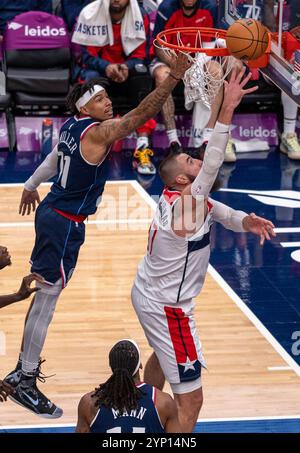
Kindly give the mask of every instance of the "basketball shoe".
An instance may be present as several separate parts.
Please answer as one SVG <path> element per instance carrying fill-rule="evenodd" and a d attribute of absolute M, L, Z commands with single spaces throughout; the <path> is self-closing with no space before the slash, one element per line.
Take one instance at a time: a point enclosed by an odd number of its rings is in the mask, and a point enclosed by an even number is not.
<path fill-rule="evenodd" d="M 4 381 L 11 385 L 11 386 L 15 388 L 20 382 L 22 374 L 22 363 L 19 359 L 15 369 L 8 374 L 4 379 Z"/>
<path fill-rule="evenodd" d="M 287 154 L 288 158 L 289 158 L 293 160 L 300 160 L 300 144 L 296 133 L 288 133 L 286 134 L 282 134 L 281 139 L 280 151 L 286 154 Z"/>
<path fill-rule="evenodd" d="M 156 169 L 150 158 L 154 155 L 153 151 L 147 147 L 144 146 L 139 148 L 134 152 L 133 169 L 137 169 L 138 173 L 145 175 L 151 175 L 156 174 Z"/>
<path fill-rule="evenodd" d="M 13 394 L 9 396 L 11 400 L 29 410 L 39 416 L 46 418 L 58 418 L 62 416 L 63 410 L 50 401 L 38 388 L 36 384 L 37 379 L 41 382 L 45 382 L 46 378 L 52 376 L 46 376 L 41 372 L 40 368 L 44 360 L 40 360 L 38 368 L 35 371 L 31 376 L 24 375 L 21 370 L 21 375 L 19 379 L 19 383 L 15 386 L 15 390 Z M 9 374 L 5 380 L 8 382 L 13 382 L 12 377 L 20 370 L 16 370 Z M 14 379 L 15 382 L 18 379 Z"/>

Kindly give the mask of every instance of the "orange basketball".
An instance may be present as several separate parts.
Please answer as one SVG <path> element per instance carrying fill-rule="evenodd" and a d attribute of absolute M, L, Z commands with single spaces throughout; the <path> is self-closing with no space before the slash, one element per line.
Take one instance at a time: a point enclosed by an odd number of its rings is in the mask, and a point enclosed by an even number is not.
<path fill-rule="evenodd" d="M 227 32 L 226 39 L 228 49 L 231 54 L 235 57 L 242 60 L 255 60 L 264 54 L 267 50 L 269 41 L 268 30 L 262 23 L 253 19 L 240 19 L 231 25 Z"/>

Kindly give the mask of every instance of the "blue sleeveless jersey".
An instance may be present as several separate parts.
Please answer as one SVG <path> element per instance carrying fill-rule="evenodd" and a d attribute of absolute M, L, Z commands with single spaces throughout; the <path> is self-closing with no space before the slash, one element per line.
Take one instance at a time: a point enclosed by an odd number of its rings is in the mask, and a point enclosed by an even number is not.
<path fill-rule="evenodd" d="M 75 215 L 82 215 L 86 216 L 94 214 L 100 201 L 108 175 L 108 152 L 100 164 L 91 164 L 86 161 L 81 152 L 81 140 L 90 128 L 101 123 L 89 117 L 78 118 L 75 116 L 69 119 L 62 127 L 60 131 L 58 146 L 58 176 L 51 189 L 44 201 L 59 210 Z"/>
<path fill-rule="evenodd" d="M 91 433 L 163 433 L 165 432 L 161 424 L 155 405 L 155 396 L 156 390 L 155 388 L 144 383 L 136 386 L 141 389 L 144 394 L 144 396 L 138 400 L 138 408 L 133 411 L 126 412 L 120 415 L 118 411 L 101 406 L 96 415 L 91 425 L 90 429 Z"/>

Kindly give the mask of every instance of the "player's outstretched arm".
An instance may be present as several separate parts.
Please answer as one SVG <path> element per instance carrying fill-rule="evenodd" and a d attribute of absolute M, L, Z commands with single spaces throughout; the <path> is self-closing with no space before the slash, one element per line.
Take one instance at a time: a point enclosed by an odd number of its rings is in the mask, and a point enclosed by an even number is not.
<path fill-rule="evenodd" d="M 90 132 L 94 135 L 93 140 L 99 145 L 108 145 L 119 139 L 125 138 L 129 134 L 142 125 L 158 113 L 172 91 L 184 75 L 186 71 L 191 65 L 186 55 L 180 53 L 177 58 L 173 68 L 164 82 L 147 96 L 137 107 L 118 120 L 114 119 L 105 121 L 98 127 L 92 128 Z"/>
<path fill-rule="evenodd" d="M 229 131 L 235 109 L 240 103 L 244 96 L 257 90 L 257 86 L 249 89 L 245 89 L 246 85 L 251 78 L 251 72 L 244 78 L 246 67 L 239 72 L 233 70 L 229 81 L 224 81 L 224 97 L 222 105 L 214 131 L 207 147 L 202 165 L 198 175 L 193 183 L 182 192 L 182 196 L 188 195 L 192 195 L 194 199 L 201 198 L 207 198 L 216 179 L 219 170 L 224 160 L 226 148 L 229 136 Z"/>
<path fill-rule="evenodd" d="M 21 198 L 19 208 L 19 212 L 23 217 L 27 212 L 27 215 L 35 211 L 36 207 L 40 202 L 40 198 L 37 189 L 42 182 L 45 182 L 57 174 L 58 168 L 58 161 L 57 146 L 55 146 L 52 151 L 38 167 L 30 178 L 25 182 L 24 187 Z"/>
<path fill-rule="evenodd" d="M 260 245 L 263 245 L 266 239 L 271 241 L 271 237 L 276 237 L 276 234 L 274 230 L 275 226 L 272 222 L 264 218 L 257 216 L 253 213 L 247 215 L 243 220 L 243 226 L 245 231 L 250 232 L 256 235 L 260 236 Z"/>
<path fill-rule="evenodd" d="M 215 200 L 211 200 L 213 207 L 213 219 L 218 222 L 222 224 L 225 228 L 229 229 L 235 232 L 250 232 L 256 235 L 260 236 L 260 244 L 263 245 L 265 240 L 271 240 L 271 237 L 276 237 L 276 234 L 274 230 L 274 224 L 270 221 L 266 219 L 256 216 L 254 213 L 248 214 L 242 211 L 236 210 L 226 205 Z"/>

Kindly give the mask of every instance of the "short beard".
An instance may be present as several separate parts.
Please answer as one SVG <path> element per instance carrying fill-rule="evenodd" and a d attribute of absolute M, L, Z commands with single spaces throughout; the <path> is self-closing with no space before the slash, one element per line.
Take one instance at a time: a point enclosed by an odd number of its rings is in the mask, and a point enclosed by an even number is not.
<path fill-rule="evenodd" d="M 110 13 L 114 14 L 118 14 L 122 12 L 126 9 L 128 5 L 127 5 L 123 7 L 117 6 L 119 7 L 115 8 L 112 6 L 110 6 L 109 11 Z"/>

